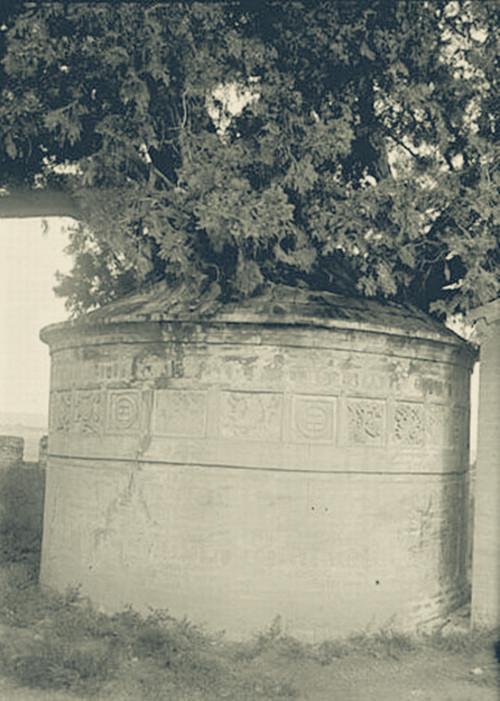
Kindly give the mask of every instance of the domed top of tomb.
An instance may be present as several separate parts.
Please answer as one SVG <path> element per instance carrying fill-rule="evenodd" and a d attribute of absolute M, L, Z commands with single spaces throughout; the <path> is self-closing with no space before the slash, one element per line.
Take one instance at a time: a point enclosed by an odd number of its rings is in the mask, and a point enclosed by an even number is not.
<path fill-rule="evenodd" d="M 467 345 L 461 337 L 417 308 L 409 305 L 358 297 L 348 297 L 325 291 L 318 291 L 282 285 L 268 285 L 257 295 L 243 300 L 221 303 L 213 299 L 209 293 L 195 302 L 187 288 L 172 289 L 163 283 L 157 284 L 125 296 L 73 320 L 50 325 L 41 330 L 40 336 L 43 341 L 49 343 L 63 331 L 83 331 L 87 328 L 129 323 L 156 322 L 220 323 L 230 325 L 237 324 L 273 326 L 300 326 L 375 332 L 409 337 L 461 346 Z"/>

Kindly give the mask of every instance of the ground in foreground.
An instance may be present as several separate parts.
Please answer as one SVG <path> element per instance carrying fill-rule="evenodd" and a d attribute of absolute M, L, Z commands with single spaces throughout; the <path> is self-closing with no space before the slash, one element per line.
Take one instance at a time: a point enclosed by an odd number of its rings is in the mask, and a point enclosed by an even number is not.
<path fill-rule="evenodd" d="M 496 635 L 491 632 L 444 631 L 414 638 L 387 630 L 372 636 L 361 635 L 342 641 L 331 641 L 316 645 L 305 645 L 282 633 L 278 621 L 252 641 L 240 644 L 230 643 L 221 636 L 211 636 L 186 621 L 178 621 L 161 612 L 154 612 L 144 619 L 131 610 L 114 616 L 99 614 L 71 592 L 62 598 L 42 593 L 28 572 L 18 567 L 7 567 L 0 574 L 0 699 L 7 701 L 85 701 L 90 698 L 100 701 L 269 701 L 301 700 L 312 701 L 498 701 L 500 664 L 495 658 Z"/>

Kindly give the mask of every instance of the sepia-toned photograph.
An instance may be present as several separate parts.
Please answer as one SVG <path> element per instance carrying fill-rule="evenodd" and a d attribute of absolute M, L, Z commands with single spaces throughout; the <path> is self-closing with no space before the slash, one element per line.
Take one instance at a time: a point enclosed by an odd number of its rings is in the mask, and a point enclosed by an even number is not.
<path fill-rule="evenodd" d="M 99 2 L 0 0 L 0 701 L 499 701 L 500 688 L 500 0 L 271 0 Z"/>

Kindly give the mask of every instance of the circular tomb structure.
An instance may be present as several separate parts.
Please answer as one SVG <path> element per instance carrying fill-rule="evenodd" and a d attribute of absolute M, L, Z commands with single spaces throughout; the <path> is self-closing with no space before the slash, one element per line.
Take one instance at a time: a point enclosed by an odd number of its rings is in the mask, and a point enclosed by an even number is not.
<path fill-rule="evenodd" d="M 420 312 L 406 307 L 282 287 L 270 288 L 257 298 L 201 312 L 162 286 L 117 301 L 77 321 L 48 326 L 40 334 L 52 352 L 50 417 L 41 583 L 59 590 L 76 585 L 104 610 L 163 608 L 234 637 L 245 637 L 266 626 L 279 614 L 288 633 L 311 640 L 386 627 L 408 629 L 440 617 L 465 602 L 468 594 L 466 572 L 469 382 L 475 353 L 462 339 Z"/>

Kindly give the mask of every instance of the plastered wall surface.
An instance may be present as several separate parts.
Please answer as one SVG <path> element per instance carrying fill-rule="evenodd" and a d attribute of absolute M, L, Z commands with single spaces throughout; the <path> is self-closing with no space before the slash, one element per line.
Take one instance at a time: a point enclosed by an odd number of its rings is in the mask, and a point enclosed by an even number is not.
<path fill-rule="evenodd" d="M 500 300 L 496 300 L 477 312 L 478 319 L 485 318 L 487 322 L 479 325 L 481 344 L 481 361 L 480 376 L 478 449 L 475 493 L 472 592 L 472 604 L 471 609 L 473 625 L 491 627 L 500 626 L 500 432 L 499 428 L 500 406 Z"/>
<path fill-rule="evenodd" d="M 61 589 L 74 584 L 108 611 L 130 604 L 139 609 L 162 608 L 235 637 L 246 636 L 270 624 L 277 614 L 288 632 L 311 640 L 389 625 L 406 629 L 440 616 L 464 602 L 467 596 L 465 562 L 470 354 L 458 344 L 367 331 L 250 324 L 146 322 L 142 324 L 115 324 L 61 333 L 51 339 L 52 365 L 49 440 L 42 570 L 42 583 Z"/>

